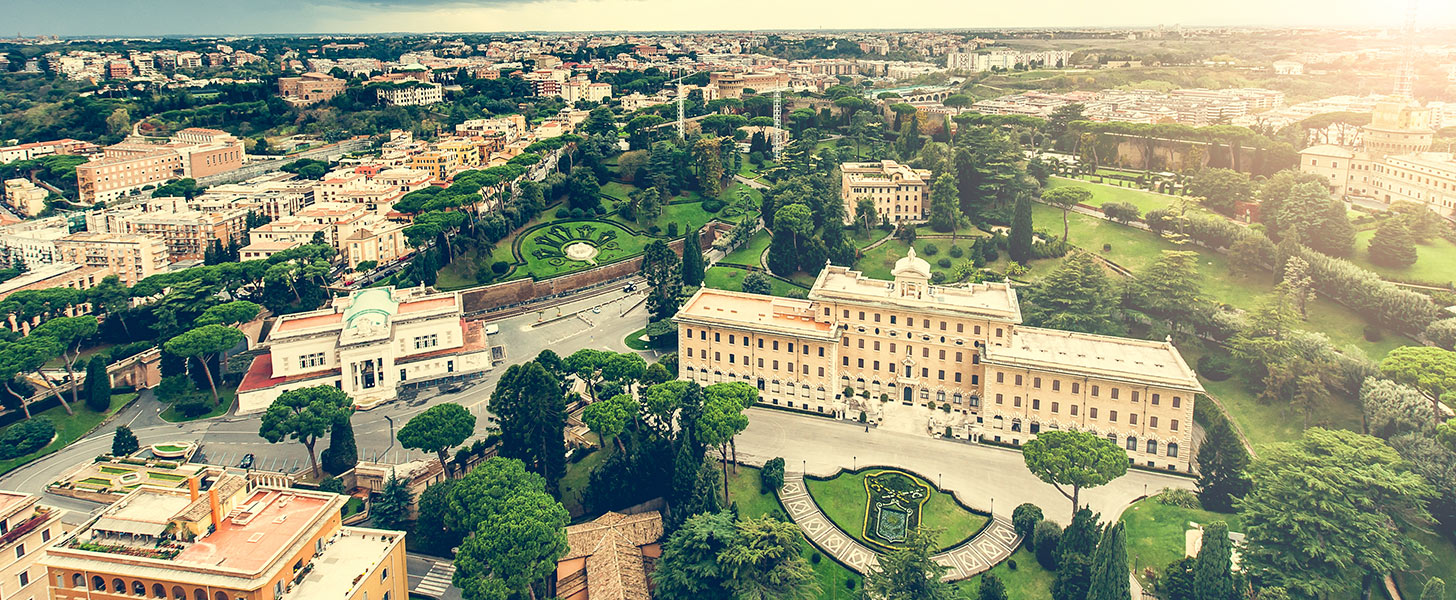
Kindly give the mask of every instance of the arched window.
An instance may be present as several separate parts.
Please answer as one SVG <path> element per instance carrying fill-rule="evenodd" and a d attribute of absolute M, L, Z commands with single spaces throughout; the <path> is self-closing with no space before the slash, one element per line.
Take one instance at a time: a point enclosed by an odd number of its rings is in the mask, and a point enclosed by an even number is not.
<path fill-rule="evenodd" d="M 165 588 L 160 584 L 158 583 L 152 585 L 152 595 L 156 598 L 166 598 Z"/>
<path fill-rule="evenodd" d="M 173 586 L 171 590 L 174 600 L 186 600 L 186 596 L 184 590 L 179 586 Z"/>
<path fill-rule="evenodd" d="M 1177 443 L 1169 443 L 1167 446 L 1167 450 L 1168 456 L 1173 457 L 1177 457 L 1179 448 Z"/>
<path fill-rule="evenodd" d="M 1106 439 L 1114 443 L 1116 443 L 1116 434 L 1114 433 L 1109 433 L 1106 435 Z"/>
<path fill-rule="evenodd" d="M 1146 444 L 1146 452 L 1152 454 L 1156 454 L 1158 444 L 1156 440 L 1148 440 Z"/>
<path fill-rule="evenodd" d="M 113 591 L 119 594 L 125 593 L 127 588 L 125 582 L 119 578 L 115 578 L 112 582 L 112 587 Z"/>
<path fill-rule="evenodd" d="M 139 581 L 132 581 L 132 594 L 139 596 L 145 596 L 146 592 L 146 585 Z"/>
<path fill-rule="evenodd" d="M 221 591 L 217 591 L 214 595 L 214 600 L 228 600 L 227 594 Z"/>
<path fill-rule="evenodd" d="M 194 590 L 194 600 L 207 600 L 207 596 L 205 590 L 198 588 Z"/>
<path fill-rule="evenodd" d="M 79 573 L 74 573 L 71 578 L 71 586 L 74 588 L 79 588 L 84 589 L 85 585 L 85 579 L 83 575 Z"/>
<path fill-rule="evenodd" d="M 1021 419 L 1017 418 L 1013 418 L 1011 425 L 1011 431 L 1016 432 L 1021 432 L 1021 423 L 1022 425 Z"/>
<path fill-rule="evenodd" d="M 1134 436 L 1128 436 L 1126 439 L 1126 449 L 1128 450 L 1137 451 L 1137 438 Z"/>
<path fill-rule="evenodd" d="M 104 592 L 106 589 L 105 585 L 105 581 L 102 577 L 98 576 L 92 576 L 92 589 L 96 591 L 100 591 Z"/>

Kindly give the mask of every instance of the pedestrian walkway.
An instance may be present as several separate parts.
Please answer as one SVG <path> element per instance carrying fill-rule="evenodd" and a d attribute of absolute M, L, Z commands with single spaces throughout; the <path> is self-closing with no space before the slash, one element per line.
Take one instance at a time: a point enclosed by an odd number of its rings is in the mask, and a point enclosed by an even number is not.
<path fill-rule="evenodd" d="M 453 564 L 437 560 L 422 580 L 411 590 L 411 594 L 420 594 L 438 598 L 442 595 L 451 584 L 455 568 Z"/>
<path fill-rule="evenodd" d="M 849 536 L 825 516 L 807 490 L 802 474 L 785 473 L 785 481 L 778 495 L 791 520 L 795 522 L 813 544 L 839 562 L 857 573 L 864 574 L 877 569 L 879 554 Z M 1008 520 L 993 517 L 993 521 L 965 543 L 933 556 L 933 560 L 949 568 L 944 578 L 948 581 L 958 581 L 970 578 L 987 570 L 1009 557 L 1021 540 Z"/>

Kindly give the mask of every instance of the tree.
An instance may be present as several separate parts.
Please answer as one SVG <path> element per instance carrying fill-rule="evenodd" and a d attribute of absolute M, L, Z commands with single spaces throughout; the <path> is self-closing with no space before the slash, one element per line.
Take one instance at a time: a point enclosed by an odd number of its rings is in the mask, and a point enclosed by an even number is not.
<path fill-rule="evenodd" d="M 759 518 L 746 518 L 736 522 L 737 535 L 735 542 L 719 553 L 718 560 L 725 568 L 727 586 L 736 600 L 808 599 L 817 596 L 820 590 L 814 582 L 814 572 L 800 553 L 800 531 L 795 523 L 778 520 L 770 515 Z"/>
<path fill-rule="evenodd" d="M 1013 510 L 1012 521 L 1015 531 L 1023 538 L 1023 542 L 1029 546 L 1033 545 L 1033 536 L 1036 526 L 1044 519 L 1042 511 L 1038 506 L 1030 503 L 1023 503 Z"/>
<path fill-rule="evenodd" d="M 1195 589 L 1193 581 L 1193 565 L 1196 559 L 1192 557 L 1184 557 L 1167 565 L 1156 582 L 1156 588 L 1157 596 L 1164 600 L 1194 600 Z"/>
<path fill-rule="evenodd" d="M 1343 199 L 1331 197 L 1327 200 L 1321 213 L 1320 228 L 1318 235 L 1309 240 L 1310 247 L 1328 255 L 1338 257 L 1348 257 L 1353 254 L 1355 243 L 1355 230 L 1348 217 L 1348 210 Z"/>
<path fill-rule="evenodd" d="M 729 447 L 733 446 L 736 435 L 746 429 L 749 419 L 744 412 L 758 401 L 758 390 L 745 382 L 724 382 L 714 384 L 704 388 L 704 399 L 701 416 L 698 421 L 699 428 L 698 435 L 701 443 L 718 448 L 722 459 L 723 471 L 724 499 L 729 499 L 727 467 L 729 459 Z M 735 448 L 734 457 L 735 472 L 737 468 Z"/>
<path fill-rule="evenodd" d="M 594 212 L 601 207 L 601 196 L 599 183 L 591 170 L 585 167 L 579 166 L 572 169 L 568 178 L 566 187 L 568 204 L 573 209 L 580 209 L 586 212 Z"/>
<path fill-rule="evenodd" d="M 166 342 L 163 346 L 167 352 L 184 357 L 195 357 L 200 362 L 205 373 L 212 393 L 214 404 L 219 401 L 215 380 L 208 365 L 214 355 L 235 347 L 246 338 L 238 329 L 222 325 L 210 324 L 186 331 Z"/>
<path fill-rule="evenodd" d="M 1048 520 L 1043 520 L 1037 523 L 1033 531 L 1032 545 L 1035 550 L 1037 561 L 1043 568 L 1050 571 L 1056 569 L 1060 538 L 1062 534 L 1062 528 L 1055 522 Z"/>
<path fill-rule="evenodd" d="M 1409 568 L 1413 558 L 1426 554 L 1425 548 L 1404 532 L 1404 525 L 1428 519 L 1424 504 L 1435 492 L 1420 475 L 1410 472 L 1396 452 L 1376 438 L 1342 430 L 1316 428 L 1308 429 L 1299 440 L 1262 447 L 1250 470 L 1252 490 L 1237 504 L 1245 530 L 1247 546 L 1241 564 L 1259 586 L 1281 586 L 1305 596 L 1331 597 L 1348 588 L 1354 575 L 1362 575 L 1366 592 L 1380 576 Z"/>
<path fill-rule="evenodd" d="M 1097 549 L 1100 535 L 1099 516 L 1085 508 L 1076 511 L 1071 523 L 1063 532 L 1057 543 L 1058 553 L 1056 571 L 1051 592 L 1053 600 L 1085 600 L 1092 584 L 1093 556 Z"/>
<path fill-rule="evenodd" d="M 323 478 L 315 451 L 316 442 L 340 420 L 347 417 L 353 410 L 352 400 L 341 390 L 328 384 L 310 387 L 285 391 L 270 405 L 261 420 L 259 435 L 271 443 L 278 443 L 286 439 L 291 439 L 304 445 L 309 454 L 312 474 L 316 478 Z"/>
<path fill-rule="evenodd" d="M 538 362 L 532 361 L 522 364 L 510 366 L 501 377 L 491 397 L 490 406 L 499 420 L 501 433 L 501 457 L 520 459 L 530 470 L 544 476 L 548 490 L 557 490 L 559 481 L 565 470 L 565 448 L 564 430 L 566 423 L 565 401 L 560 381 Z"/>
<path fill-rule="evenodd" d="M 1254 195 L 1252 182 L 1247 174 L 1230 169 L 1220 168 L 1205 168 L 1198 171 L 1188 182 L 1188 194 L 1204 198 L 1204 204 L 1212 210 L 1227 215 L 1233 215 L 1237 204 L 1250 202 Z"/>
<path fill-rule="evenodd" d="M 949 568 L 931 559 L 934 537 L 937 532 L 930 528 L 917 527 L 908 534 L 905 546 L 880 556 L 877 567 L 864 575 L 864 597 L 886 600 L 947 600 L 955 596 L 954 588 L 941 579 Z"/>
<path fill-rule="evenodd" d="M 642 268 L 647 284 L 651 290 L 647 302 L 648 309 L 652 316 L 650 320 L 656 321 L 670 318 L 677 310 L 681 281 L 679 274 L 680 261 L 677 256 L 663 240 L 655 240 L 645 247 Z"/>
<path fill-rule="evenodd" d="M 1008 600 L 1008 597 L 1005 585 L 995 574 L 988 572 L 982 576 L 977 596 L 978 600 Z"/>
<path fill-rule="evenodd" d="M 669 535 L 662 548 L 662 554 L 652 574 L 653 581 L 656 585 L 656 595 L 664 600 L 726 600 L 732 597 L 728 588 L 729 568 L 718 560 L 720 554 L 737 543 L 739 534 L 731 514 L 724 512 L 701 513 L 688 519 Z"/>
<path fill-rule="evenodd" d="M 1233 273 L 1247 276 L 1258 272 L 1271 270 L 1276 256 L 1276 246 L 1265 235 L 1253 232 L 1249 232 L 1238 239 L 1229 247 L 1228 258 L 1230 269 Z"/>
<path fill-rule="evenodd" d="M 78 381 L 74 365 L 79 355 L 79 346 L 82 341 L 95 334 L 98 328 L 98 322 L 95 316 L 86 315 L 77 317 L 63 317 L 53 316 L 31 331 L 27 338 L 33 337 L 48 338 L 55 341 L 59 349 L 58 354 L 48 354 L 47 359 L 57 357 L 61 358 L 68 374 L 68 379 L 73 382 Z M 79 402 L 79 387 L 74 385 L 71 388 L 72 402 Z"/>
<path fill-rule="evenodd" d="M 111 452 L 111 456 L 122 457 L 129 456 L 139 450 L 139 443 L 137 438 L 130 428 L 124 425 L 117 427 L 113 438 Z"/>
<path fill-rule="evenodd" d="M 326 472 L 337 475 L 342 474 L 356 466 L 358 462 L 358 451 L 350 418 L 352 410 L 339 418 L 330 429 L 330 444 L 321 454 L 322 466 Z"/>
<path fill-rule="evenodd" d="M 535 479 L 528 485 L 518 485 L 503 497 L 488 504 L 475 507 L 481 514 L 479 524 L 465 540 L 455 558 L 456 570 L 453 581 L 467 600 L 493 600 L 524 595 L 534 600 L 537 596 L 536 585 L 555 572 L 557 562 L 569 550 L 564 529 L 570 518 L 565 508 L 543 489 L 541 479 Z"/>
<path fill-rule="evenodd" d="M 94 412 L 104 413 L 109 409 L 111 400 L 111 391 L 110 378 L 107 372 L 104 355 L 95 355 L 87 364 L 85 384 L 86 402 L 86 407 Z"/>
<path fill-rule="evenodd" d="M 1164 250 L 1157 261 L 1145 269 L 1129 282 L 1127 289 L 1129 300 L 1134 307 L 1165 320 L 1173 327 L 1181 323 L 1187 323 L 1209 303 L 1201 290 L 1201 276 L 1198 270 L 1199 254 L 1191 251 L 1174 251 Z"/>
<path fill-rule="evenodd" d="M 758 271 L 754 271 L 745 275 L 741 284 L 743 292 L 765 295 L 771 294 L 772 290 L 772 283 L 768 276 Z"/>
<path fill-rule="evenodd" d="M 406 520 L 410 505 L 413 499 L 408 488 L 408 482 L 399 478 L 392 472 L 380 492 L 371 500 L 370 513 L 373 520 L 379 527 L 386 529 L 395 529 Z"/>
<path fill-rule="evenodd" d="M 1069 241 L 1069 213 L 1070 209 L 1080 204 L 1084 204 L 1092 199 L 1092 192 L 1084 187 L 1070 186 L 1063 186 L 1048 189 L 1043 192 L 1041 197 L 1043 202 L 1061 209 L 1063 213 L 1064 229 L 1064 241 Z"/>
<path fill-rule="evenodd" d="M 463 443 L 475 433 L 476 417 L 458 403 L 443 403 L 431 407 L 411 418 L 397 433 L 401 447 L 435 453 L 445 474 L 450 474 L 451 470 L 447 462 L 449 450 Z"/>
<path fill-rule="evenodd" d="M 1130 584 L 1124 524 L 1119 521 L 1104 531 L 1093 558 L 1088 600 L 1122 600 L 1130 597 Z M 1226 600 L 1237 600 L 1231 597 Z"/>
<path fill-rule="evenodd" d="M 1215 521 L 1205 526 L 1202 533 L 1202 543 L 1193 566 L 1194 600 L 1239 600 L 1242 596 L 1238 591 L 1232 569 L 1232 551 L 1227 524 L 1223 521 Z"/>
<path fill-rule="evenodd" d="M 1098 435 L 1084 431 L 1052 430 L 1043 431 L 1023 447 L 1024 462 L 1029 470 L 1041 480 L 1052 485 L 1072 502 L 1073 515 L 1080 506 L 1079 497 L 1082 489 L 1101 486 L 1125 474 L 1128 467 L 1127 454 L 1114 443 Z"/>
<path fill-rule="evenodd" d="M 1393 349 L 1380 364 L 1381 374 L 1398 382 L 1418 388 L 1432 397 L 1432 415 L 1442 414 L 1436 403 L 1456 401 L 1456 352 L 1433 347 L 1407 347 Z"/>
<path fill-rule="evenodd" d="M 207 308 L 195 321 L 198 325 L 218 324 L 234 326 L 251 321 L 256 318 L 261 311 L 261 307 L 257 304 L 249 301 L 232 301 Z"/>
<path fill-rule="evenodd" d="M 1017 197 L 1015 204 L 1008 248 L 1008 252 L 1012 261 L 1024 265 L 1028 264 L 1032 257 L 1032 246 L 1033 226 L 1031 202 L 1029 196 L 1023 195 Z"/>
<path fill-rule="evenodd" d="M 638 402 L 631 394 L 616 394 L 605 400 L 591 403 L 583 409 L 582 420 L 593 432 L 597 433 L 603 443 L 610 438 L 614 440 L 619 450 L 625 455 L 627 449 L 621 440 L 621 435 L 630 423 L 635 421 L 640 408 Z"/>
<path fill-rule="evenodd" d="M 1369 256 L 1372 263 L 1389 268 L 1402 269 L 1412 266 L 1417 260 L 1418 256 L 1415 240 L 1405 222 L 1400 219 L 1390 218 L 1381 223 L 1369 243 Z"/>
<path fill-rule="evenodd" d="M 1442 600 L 1446 598 L 1445 591 L 1445 583 L 1443 579 L 1439 577 L 1432 577 L 1425 583 L 1419 600 Z"/>
<path fill-rule="evenodd" d="M 1218 418 L 1207 427 L 1205 440 L 1199 449 L 1197 460 L 1199 470 L 1197 484 L 1199 498 L 1204 508 L 1212 511 L 1227 512 L 1233 509 L 1233 501 L 1247 492 L 1249 483 L 1245 472 L 1250 458 L 1247 450 L 1226 419 Z"/>
<path fill-rule="evenodd" d="M 952 232 L 957 229 L 964 217 L 959 205 L 958 193 L 955 184 L 954 178 L 948 175 L 936 178 L 931 190 L 928 220 L 932 228 L 939 232 Z"/>
<path fill-rule="evenodd" d="M 1360 398 L 1366 433 L 1387 440 L 1405 433 L 1428 433 L 1436 419 L 1432 412 L 1433 406 L 1416 388 L 1390 380 L 1366 377 L 1360 389 Z"/>
<path fill-rule="evenodd" d="M 875 209 L 874 199 L 863 196 L 857 200 L 854 209 L 855 220 L 863 226 L 863 230 L 867 234 L 874 225 L 877 220 L 878 215 Z M 932 203 L 932 212 L 935 206 Z"/>
<path fill-rule="evenodd" d="M 681 269 L 682 281 L 685 286 L 697 287 L 702 285 L 704 276 L 704 262 L 699 240 L 700 229 L 686 232 Z"/>
<path fill-rule="evenodd" d="M 1312 288 L 1312 280 L 1309 273 L 1309 263 L 1299 256 L 1290 256 L 1286 261 L 1282 273 L 1282 278 L 1279 289 L 1289 300 L 1302 318 L 1307 318 L 1306 308 L 1309 302 L 1314 299 L 1315 294 Z"/>
<path fill-rule="evenodd" d="M 1087 252 L 1075 251 L 1055 270 L 1026 290 L 1027 303 L 1023 307 L 1026 323 L 1042 327 L 1090 333 L 1112 333 L 1112 312 L 1117 303 L 1117 298 L 1112 284 L 1103 267 Z"/>

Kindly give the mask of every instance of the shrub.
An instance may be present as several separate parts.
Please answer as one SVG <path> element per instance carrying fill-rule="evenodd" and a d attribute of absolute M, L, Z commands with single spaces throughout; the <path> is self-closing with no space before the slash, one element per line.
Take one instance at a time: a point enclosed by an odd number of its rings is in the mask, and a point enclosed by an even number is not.
<path fill-rule="evenodd" d="M 1197 365 L 1198 373 L 1202 376 L 1214 381 L 1224 381 L 1230 377 L 1233 366 L 1232 362 L 1226 355 L 1206 354 L 1198 358 Z"/>
<path fill-rule="evenodd" d="M 1456 350 L 1456 318 L 1450 318 L 1432 322 L 1426 329 L 1425 334 L 1426 338 L 1438 346 L 1448 350 Z"/>
<path fill-rule="evenodd" d="M 817 565 L 821 562 L 822 556 L 818 551 L 811 553 L 811 564 Z"/>
<path fill-rule="evenodd" d="M 932 273 L 931 282 L 937 284 L 942 284 L 945 280 L 945 276 L 943 272 L 936 271 Z"/>
<path fill-rule="evenodd" d="M 1201 509 L 1202 506 L 1197 496 L 1193 491 L 1185 489 L 1177 489 L 1165 488 L 1161 492 L 1154 496 L 1154 500 L 1160 504 L 1168 506 L 1172 506 L 1191 509 Z"/>
<path fill-rule="evenodd" d="M 1363 335 L 1365 340 L 1369 342 L 1378 342 L 1382 341 L 1384 336 L 1380 328 L 1372 325 L 1366 325 L 1363 329 Z"/>
<path fill-rule="evenodd" d="M 770 294 L 772 289 L 772 285 L 768 276 L 757 271 L 753 271 L 745 275 L 741 285 L 742 291 L 755 294 L 766 295 Z"/>
<path fill-rule="evenodd" d="M 667 227 L 667 235 L 670 237 L 677 237 L 679 228 L 677 222 L 670 222 Z"/>
<path fill-rule="evenodd" d="M 570 216 L 571 214 L 570 210 L 564 207 L 562 208 L 558 208 L 555 212 L 555 217 L 558 219 L 564 219 Z"/>
<path fill-rule="evenodd" d="M 1024 503 L 1013 509 L 1012 520 L 1013 526 L 1016 532 L 1023 537 L 1023 541 L 1030 546 L 1033 541 L 1032 537 L 1037 524 L 1043 520 L 1044 516 L 1042 511 L 1036 504 Z"/>
<path fill-rule="evenodd" d="M 1139 218 L 1139 210 L 1134 204 L 1123 202 L 1111 202 L 1103 204 L 1102 209 L 1104 216 L 1111 220 L 1126 224 Z"/>
<path fill-rule="evenodd" d="M 38 450 L 48 444 L 56 433 L 54 423 L 48 419 L 42 418 L 36 418 L 19 422 L 9 427 L 0 436 L 0 459 L 8 459 L 26 455 Z"/>
<path fill-rule="evenodd" d="M 709 198 L 700 203 L 703 210 L 711 214 L 719 212 L 724 206 L 724 202 L 717 198 Z"/>
<path fill-rule="evenodd" d="M 775 492 L 782 488 L 784 481 L 784 459 L 780 457 L 776 457 L 765 462 L 763 467 L 760 472 L 760 493 L 766 494 Z"/>
<path fill-rule="evenodd" d="M 847 578 L 845 581 L 845 586 L 847 589 L 853 591 L 856 587 L 856 581 L 852 578 Z"/>
<path fill-rule="evenodd" d="M 1055 570 L 1057 563 L 1057 553 L 1062 530 L 1058 524 L 1049 520 L 1042 520 L 1035 527 L 1033 537 L 1033 545 L 1038 563 L 1047 570 Z"/>
<path fill-rule="evenodd" d="M 491 266 L 491 271 L 499 275 L 507 272 L 510 267 L 510 263 L 503 261 L 495 261 Z"/>
<path fill-rule="evenodd" d="M 574 219 L 580 219 L 585 217 L 586 213 L 582 208 L 574 208 L 570 210 L 570 217 Z"/>
<path fill-rule="evenodd" d="M 924 254 L 927 256 L 932 256 L 936 255 L 939 251 L 938 247 L 933 244 L 926 244 L 924 248 Z"/>
<path fill-rule="evenodd" d="M 1017 570 L 1018 566 L 1016 561 L 1013 559 L 1008 559 L 1008 570 Z"/>
<path fill-rule="evenodd" d="M 859 411 L 858 421 L 862 424 L 867 423 L 867 413 L 864 411 Z"/>
<path fill-rule="evenodd" d="M 961 258 L 964 254 L 964 250 L 960 246 L 956 245 L 952 245 L 949 249 L 949 255 L 954 258 Z"/>
<path fill-rule="evenodd" d="M 948 258 L 942 258 L 937 261 L 937 265 L 942 268 L 950 268 L 952 261 Z"/>
<path fill-rule="evenodd" d="M 1104 243 L 1101 249 L 1105 252 L 1110 252 L 1112 249 L 1112 245 L 1109 243 Z"/>

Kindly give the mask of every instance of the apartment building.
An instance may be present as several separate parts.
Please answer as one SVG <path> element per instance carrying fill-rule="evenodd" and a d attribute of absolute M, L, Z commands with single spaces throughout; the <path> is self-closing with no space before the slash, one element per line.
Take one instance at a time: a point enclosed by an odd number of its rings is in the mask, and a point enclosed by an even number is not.
<path fill-rule="evenodd" d="M 928 211 L 930 170 L 916 169 L 887 159 L 878 162 L 846 163 L 841 165 L 842 178 L 841 195 L 845 207 L 846 223 L 850 223 L 859 218 L 857 214 L 859 199 L 873 200 L 878 216 L 891 222 L 923 220 Z"/>
<path fill-rule="evenodd" d="M 49 191 L 36 185 L 27 179 L 16 178 L 4 181 L 3 187 L 5 203 L 22 216 L 36 216 L 45 210 L 46 206 L 45 200 L 49 197 Z"/>
<path fill-rule="evenodd" d="M 18 261 L 32 268 L 37 266 L 55 263 L 61 260 L 55 242 L 70 234 L 70 226 L 65 216 L 55 216 L 42 219 L 30 220 L 10 225 L 0 226 L 0 259 L 8 266 L 13 266 Z"/>
<path fill-rule="evenodd" d="M 123 285 L 132 286 L 149 276 L 166 271 L 170 262 L 168 248 L 163 238 L 155 235 L 125 235 L 116 233 L 78 232 L 55 241 L 60 260 L 85 266 L 104 269 L 107 274 L 116 274 Z"/>
<path fill-rule="evenodd" d="M 818 276 L 805 301 L 703 288 L 678 311 L 680 377 L 705 384 L 742 380 L 759 389 L 761 401 L 791 409 L 854 418 L 856 403 L 887 401 L 887 411 L 903 405 L 949 406 L 964 437 L 1014 445 L 1024 444 L 1044 428 L 1092 431 L 1117 443 L 1135 464 L 1184 472 L 1190 471 L 1194 396 L 1202 388 L 1172 342 L 1156 342 L 1024 327 L 1016 291 L 1008 283 L 990 282 L 955 288 L 930 285 L 930 265 L 911 251 L 895 264 L 892 281 L 872 279 L 845 267 L 828 265 Z M 845 397 L 844 391 L 867 395 L 868 400 Z"/>
<path fill-rule="evenodd" d="M 164 241 L 169 261 L 200 260 L 214 241 L 226 246 L 242 240 L 247 231 L 247 210 L 235 208 L 209 212 L 190 208 L 177 199 L 157 199 L 151 203 L 101 211 L 91 211 L 86 215 L 87 231 L 113 234 L 157 236 Z"/>
<path fill-rule="evenodd" d="M 510 114 L 493 118 L 468 120 L 456 126 L 454 135 L 461 136 L 486 136 L 496 134 L 504 136 L 506 142 L 510 143 L 518 139 L 527 131 L 527 127 L 524 116 L 519 114 Z"/>
<path fill-rule="evenodd" d="M 409 223 L 393 221 L 377 215 L 371 215 L 350 224 L 350 230 L 346 235 L 341 231 L 342 238 L 338 247 L 348 267 L 352 269 L 362 262 L 371 261 L 381 264 L 392 262 L 406 255 L 411 251 L 403 232 Z"/>
<path fill-rule="evenodd" d="M 270 180 L 219 185 L 208 188 L 203 194 L 194 198 L 189 204 L 199 210 L 216 211 L 231 208 L 243 209 L 273 219 L 290 216 L 314 202 L 315 182 L 294 180 Z"/>
<path fill-rule="evenodd" d="M 48 596 L 45 581 L 45 568 L 37 563 L 51 545 L 70 529 L 60 520 L 65 511 L 40 505 L 38 496 L 0 490 L 0 598 L 19 600 L 46 600 Z"/>
<path fill-rule="evenodd" d="M 281 77 L 278 81 L 279 94 L 283 99 L 291 104 L 302 106 L 308 106 L 328 101 L 344 91 L 347 81 L 323 73 L 309 72 L 297 77 Z"/>
<path fill-rule="evenodd" d="M 1372 114 L 1372 122 L 1360 129 L 1360 144 L 1353 148 L 1327 144 L 1309 147 L 1300 152 L 1300 170 L 1318 176 L 1327 182 L 1335 195 L 1373 199 L 1388 204 L 1401 200 L 1424 205 L 1447 218 L 1456 217 L 1456 155 L 1450 152 L 1430 152 L 1434 131 L 1430 126 L 1430 109 L 1403 98 L 1393 97 L 1377 104 Z"/>
<path fill-rule="evenodd" d="M 201 178 L 242 167 L 245 156 L 242 141 L 226 132 L 201 128 L 189 128 L 178 131 L 167 144 L 125 142 L 104 148 L 102 157 L 76 167 L 79 197 L 82 202 L 107 202 L 175 179 L 187 177 Z"/>
<path fill-rule="evenodd" d="M 418 288 L 403 289 L 368 288 L 337 299 L 327 309 L 281 316 L 263 344 L 269 352 L 255 358 L 239 388 L 239 413 L 263 411 L 285 390 L 320 385 L 335 385 L 349 394 L 360 408 L 371 408 L 396 397 L 399 386 L 472 375 L 491 368 L 490 352 L 481 321 L 464 321 L 459 293 L 427 293 Z"/>
<path fill-rule="evenodd" d="M 405 82 L 385 87 L 379 87 L 376 91 L 379 102 L 389 106 L 420 106 L 443 102 L 443 86 L 437 83 L 429 82 Z"/>
<path fill-rule="evenodd" d="M 174 600 L 271 600 L 329 598 L 348 600 L 402 600 L 408 595 L 403 532 L 341 526 L 341 511 L 348 497 L 324 492 L 259 486 L 242 477 L 228 474 L 204 482 L 201 475 L 190 478 L 187 490 L 141 486 L 59 540 L 42 560 L 51 600 L 100 600 L 118 598 L 170 598 Z"/>
<path fill-rule="evenodd" d="M 77 155 L 98 152 L 100 148 L 96 144 L 70 139 L 51 140 L 53 141 L 36 142 L 7 146 L 0 146 L 0 164 L 33 159 L 51 155 Z"/>
<path fill-rule="evenodd" d="M 314 203 L 348 203 L 364 205 L 369 211 L 385 213 L 403 194 L 398 185 L 371 181 L 366 173 L 346 170 L 339 170 L 328 174 L 314 186 Z"/>

